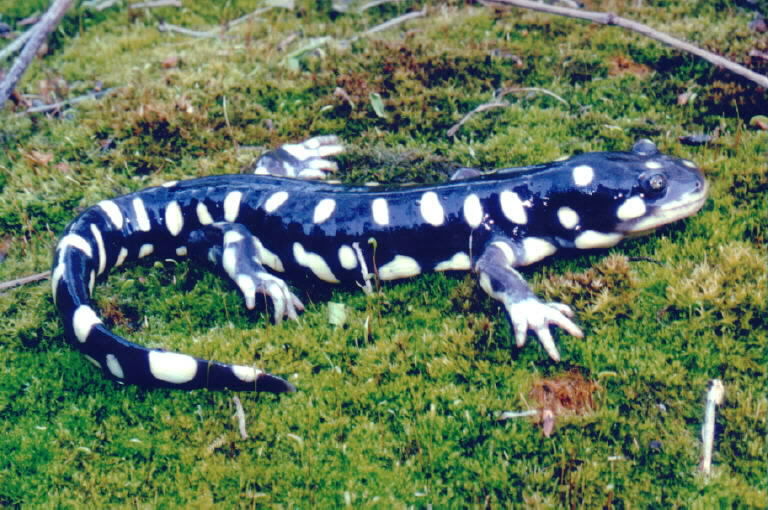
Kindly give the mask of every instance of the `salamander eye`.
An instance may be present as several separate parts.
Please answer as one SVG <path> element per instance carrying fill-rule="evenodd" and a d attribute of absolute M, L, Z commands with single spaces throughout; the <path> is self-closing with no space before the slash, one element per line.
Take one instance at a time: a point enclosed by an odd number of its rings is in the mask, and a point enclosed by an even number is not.
<path fill-rule="evenodd" d="M 654 195 L 658 194 L 664 191 L 667 187 L 667 178 L 662 174 L 657 173 L 648 176 L 642 179 L 641 184 L 643 191 L 649 194 Z"/>

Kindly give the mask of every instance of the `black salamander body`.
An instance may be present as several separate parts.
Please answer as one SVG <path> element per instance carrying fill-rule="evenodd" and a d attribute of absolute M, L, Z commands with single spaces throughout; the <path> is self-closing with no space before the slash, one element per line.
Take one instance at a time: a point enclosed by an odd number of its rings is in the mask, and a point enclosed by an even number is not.
<path fill-rule="evenodd" d="M 110 377 L 122 383 L 190 389 L 200 388 L 292 392 L 290 383 L 252 367 L 201 360 L 188 355 L 141 347 L 110 332 L 99 319 L 91 298 L 95 280 L 123 262 L 150 257 L 188 257 L 213 266 L 228 276 L 243 294 L 247 308 L 255 308 L 258 294 L 270 297 L 276 320 L 295 317 L 304 307 L 281 277 L 300 285 L 305 277 L 331 283 L 367 283 L 372 276 L 388 281 L 434 271 L 475 271 L 483 289 L 506 307 L 519 347 L 524 344 L 528 330 L 533 330 L 552 359 L 560 359 L 548 326 L 556 324 L 575 336 L 583 336 L 566 305 L 539 302 L 515 268 L 532 264 L 561 250 L 609 248 L 628 235 L 635 235 L 695 213 L 706 199 L 706 183 L 692 162 L 661 154 L 649 140 L 639 141 L 630 152 L 587 153 L 562 161 L 483 174 L 466 168 L 450 182 L 432 186 L 406 187 L 351 187 L 314 181 L 336 166 L 324 158 L 342 151 L 336 137 L 317 137 L 300 144 L 286 145 L 261 157 L 254 175 L 216 176 L 171 183 L 104 201 L 86 210 L 68 226 L 55 251 L 52 279 L 54 297 L 70 340 Z"/>

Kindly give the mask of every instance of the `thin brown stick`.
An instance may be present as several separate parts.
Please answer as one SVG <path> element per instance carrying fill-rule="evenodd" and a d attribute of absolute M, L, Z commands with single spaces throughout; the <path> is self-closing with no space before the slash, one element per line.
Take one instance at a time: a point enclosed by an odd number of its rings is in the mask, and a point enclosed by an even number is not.
<path fill-rule="evenodd" d="M 72 4 L 72 0 L 54 0 L 54 2 L 38 23 L 30 30 L 34 31 L 0 85 L 0 109 L 4 106 L 17 84 L 35 56 L 48 35 L 58 24 L 65 13 Z"/>
<path fill-rule="evenodd" d="M 0 292 L 2 292 L 10 289 L 16 287 L 29 284 L 49 278 L 51 274 L 51 270 L 27 276 L 4 282 L 0 282 Z"/>
<path fill-rule="evenodd" d="M 571 106 L 562 97 L 548 90 L 537 87 L 525 87 L 521 88 L 513 87 L 498 90 L 494 95 L 494 100 L 480 105 L 468 113 L 464 115 L 461 120 L 446 131 L 447 136 L 454 136 L 464 123 L 465 123 L 474 115 L 481 112 L 496 108 L 501 108 L 510 106 L 509 102 L 502 98 L 508 93 L 527 92 L 544 93 L 554 98 L 563 103 L 567 107 Z"/>
<path fill-rule="evenodd" d="M 501 101 L 493 101 L 479 105 L 471 111 L 463 116 L 462 119 L 446 131 L 447 136 L 454 136 L 464 123 L 466 123 L 470 118 L 476 114 L 487 110 L 506 107 L 510 105 L 510 103 L 503 100 Z"/>
<path fill-rule="evenodd" d="M 542 93 L 550 96 L 562 103 L 567 107 L 570 107 L 569 103 L 564 99 L 560 96 L 546 89 L 538 87 L 509 87 L 498 90 L 495 95 L 496 98 L 501 99 L 507 94 L 512 93 L 525 92 Z"/>
<path fill-rule="evenodd" d="M 3 60 L 9 57 L 21 49 L 26 43 L 29 39 L 33 33 L 35 28 L 34 26 L 17 37 L 9 44 L 5 47 L 0 50 L 0 60 Z"/>
<path fill-rule="evenodd" d="M 190 29 L 176 25 L 164 22 L 160 22 L 157 27 L 160 32 L 174 32 L 183 35 L 200 38 L 208 38 L 217 37 L 222 33 L 219 28 L 207 31 L 199 31 Z"/>
<path fill-rule="evenodd" d="M 386 30 L 394 26 L 419 17 L 425 16 L 427 11 L 426 8 L 419 11 L 410 12 L 392 19 L 370 28 L 364 31 L 362 35 L 369 35 L 377 32 Z"/>
<path fill-rule="evenodd" d="M 129 9 L 155 8 L 162 7 L 183 7 L 183 6 L 180 0 L 151 0 L 148 1 L 136 3 L 129 5 Z"/>
<path fill-rule="evenodd" d="M 273 8 L 270 6 L 261 8 L 233 20 L 226 22 L 222 26 L 206 31 L 199 31 L 163 22 L 158 25 L 158 30 L 162 32 L 173 32 L 193 37 L 202 38 L 209 38 L 218 37 L 231 28 L 255 18 L 269 11 Z"/>
<path fill-rule="evenodd" d="M 90 1 L 86 1 L 82 3 L 82 7 L 92 9 L 98 11 L 102 11 L 112 7 L 121 0 L 107 0 L 100 2 L 96 0 L 92 0 Z"/>
<path fill-rule="evenodd" d="M 750 70 L 743 66 L 725 58 L 677 38 L 656 30 L 644 24 L 626 18 L 620 17 L 612 13 L 603 13 L 555 6 L 529 0 L 484 0 L 488 4 L 503 4 L 553 14 L 592 21 L 601 24 L 618 26 L 638 33 L 672 47 L 695 55 L 717 66 L 723 67 L 734 73 L 752 81 L 761 87 L 768 88 L 768 77 Z"/>
<path fill-rule="evenodd" d="M 244 440 L 248 439 L 247 429 L 246 422 L 246 418 L 243 406 L 238 396 L 233 396 L 233 400 L 235 405 L 236 411 L 235 415 L 238 421 L 238 426 L 241 437 Z"/>
<path fill-rule="evenodd" d="M 90 99 L 99 99 L 119 89 L 121 87 L 113 87 L 98 92 L 94 92 L 68 99 L 55 103 L 32 107 L 24 111 L 17 114 L 18 115 L 23 115 L 35 113 L 42 113 L 57 110 L 64 107 L 74 105 Z"/>
<path fill-rule="evenodd" d="M 362 37 L 364 37 L 378 32 L 383 31 L 410 20 L 424 16 L 427 14 L 427 8 L 421 9 L 423 10 L 410 12 L 394 18 L 365 30 L 360 35 L 356 35 L 348 39 L 347 39 L 338 42 L 341 47 L 347 47 Z"/>

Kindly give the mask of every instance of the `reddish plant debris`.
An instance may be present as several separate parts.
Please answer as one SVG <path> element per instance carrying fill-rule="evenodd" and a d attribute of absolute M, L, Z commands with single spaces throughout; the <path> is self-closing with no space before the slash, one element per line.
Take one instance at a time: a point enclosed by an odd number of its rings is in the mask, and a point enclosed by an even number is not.
<path fill-rule="evenodd" d="M 591 413 L 595 410 L 594 393 L 601 388 L 595 381 L 585 379 L 579 371 L 572 370 L 552 378 L 542 379 L 535 381 L 529 395 L 535 402 L 540 411 L 538 419 L 544 434 L 547 438 L 553 433 L 555 423 L 558 417 L 571 416 L 583 416 Z"/>

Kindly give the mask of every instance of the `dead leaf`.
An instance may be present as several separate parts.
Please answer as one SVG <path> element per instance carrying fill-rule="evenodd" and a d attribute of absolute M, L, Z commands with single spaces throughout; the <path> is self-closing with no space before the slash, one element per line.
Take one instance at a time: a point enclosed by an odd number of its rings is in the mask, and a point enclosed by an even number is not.
<path fill-rule="evenodd" d="M 54 154 L 50 153 L 33 150 L 28 152 L 23 153 L 23 155 L 27 160 L 36 165 L 43 166 L 47 166 L 54 158 Z"/>
<path fill-rule="evenodd" d="M 575 369 L 553 378 L 535 380 L 530 396 L 540 409 L 539 420 L 544 434 L 547 438 L 552 434 L 557 418 L 563 416 L 583 416 L 593 412 L 595 408 L 593 394 L 601 388 L 596 382 L 587 380 Z"/>
<path fill-rule="evenodd" d="M 55 168 L 62 173 L 70 173 L 71 169 L 70 165 L 66 162 L 60 162 L 55 165 Z"/>
<path fill-rule="evenodd" d="M 751 127 L 755 127 L 762 130 L 768 130 L 768 117 L 761 115 L 756 115 L 751 118 L 749 124 Z"/>
<path fill-rule="evenodd" d="M 686 105 L 694 99 L 696 98 L 697 94 L 691 91 L 686 92 L 682 93 L 677 96 L 677 105 L 682 106 Z"/>
<path fill-rule="evenodd" d="M 164 69 L 168 69 L 175 68 L 178 66 L 180 60 L 178 56 L 170 56 L 163 60 L 161 64 Z"/>
<path fill-rule="evenodd" d="M 615 76 L 625 74 L 631 74 L 635 76 L 642 77 L 646 76 L 651 73 L 651 69 L 647 66 L 638 63 L 634 61 L 629 57 L 625 55 L 618 55 L 609 61 L 609 76 Z"/>

